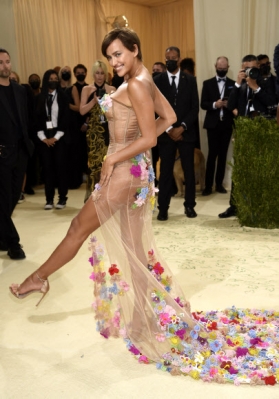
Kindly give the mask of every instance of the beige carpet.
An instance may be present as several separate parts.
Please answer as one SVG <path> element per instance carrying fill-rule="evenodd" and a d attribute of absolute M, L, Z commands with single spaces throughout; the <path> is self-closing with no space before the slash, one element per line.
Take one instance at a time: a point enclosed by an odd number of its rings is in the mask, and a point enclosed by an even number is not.
<path fill-rule="evenodd" d="M 86 242 L 74 260 L 50 278 L 51 290 L 39 307 L 35 307 L 38 296 L 32 295 L 21 301 L 15 299 L 7 292 L 10 282 L 20 282 L 43 261 L 63 237 L 72 218 L 83 204 L 84 187 L 78 190 L 70 190 L 67 208 L 63 210 L 43 211 L 44 197 L 42 189 L 36 190 L 36 195 L 26 197 L 26 201 L 17 207 L 14 213 L 14 219 L 19 231 L 27 258 L 22 261 L 11 261 L 4 252 L 0 252 L 0 398 L 39 399 L 43 398 L 58 399 L 110 399 L 142 398 L 147 399 L 199 399 L 203 398 L 216 399 L 240 399 L 279 398 L 279 387 L 259 387 L 210 384 L 180 376 L 174 377 L 157 369 L 152 365 L 140 365 L 126 349 L 122 340 L 105 340 L 95 330 L 94 316 L 91 308 L 92 296 L 92 283 L 88 277 L 92 269 L 88 262 L 89 253 Z M 229 194 L 215 194 L 209 197 L 203 197 L 198 193 L 196 209 L 199 217 L 191 221 L 183 215 L 183 199 L 173 197 L 168 222 L 158 222 L 154 214 L 154 226 L 158 246 L 172 268 L 192 305 L 192 310 L 223 308 L 232 305 L 240 307 L 279 308 L 279 230 L 240 228 L 236 219 L 219 220 L 217 215 L 228 207 Z"/>

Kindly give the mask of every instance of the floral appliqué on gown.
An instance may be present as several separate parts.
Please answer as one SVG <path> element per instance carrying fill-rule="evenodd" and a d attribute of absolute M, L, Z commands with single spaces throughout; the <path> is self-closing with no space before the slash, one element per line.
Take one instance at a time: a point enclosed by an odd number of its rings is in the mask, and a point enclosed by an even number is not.
<path fill-rule="evenodd" d="M 205 381 L 223 383 L 228 382 L 238 385 L 242 383 L 265 385 L 275 385 L 279 380 L 279 312 L 262 310 L 229 308 L 221 311 L 191 312 L 189 304 L 165 261 L 161 258 L 155 243 L 152 230 L 152 210 L 155 204 L 154 174 L 148 152 L 137 156 L 130 160 L 116 164 L 108 185 L 104 187 L 97 186 L 92 194 L 93 199 L 101 225 L 100 229 L 105 241 L 110 264 L 107 268 L 104 261 L 105 248 L 94 236 L 90 238 L 89 248 L 93 255 L 88 259 L 94 269 L 90 277 L 94 283 L 94 292 L 95 300 L 93 306 L 97 323 L 97 329 L 103 337 L 122 337 L 129 351 L 142 363 L 153 363 L 157 369 L 163 370 L 175 375 L 180 374 Z M 140 132 L 134 110 L 109 95 L 101 100 L 101 105 L 109 121 L 110 143 L 107 156 L 122 149 L 140 136 Z"/>

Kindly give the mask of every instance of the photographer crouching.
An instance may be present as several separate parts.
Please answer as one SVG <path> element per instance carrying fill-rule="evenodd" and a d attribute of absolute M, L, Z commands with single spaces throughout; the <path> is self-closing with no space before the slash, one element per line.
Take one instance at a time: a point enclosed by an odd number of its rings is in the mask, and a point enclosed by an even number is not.
<path fill-rule="evenodd" d="M 233 112 L 235 116 L 247 116 L 251 118 L 258 116 L 262 116 L 266 117 L 270 115 L 271 111 L 277 102 L 276 91 L 271 85 L 266 85 L 263 76 L 261 75 L 258 61 L 256 55 L 246 55 L 242 60 L 241 70 L 239 72 L 234 87 L 231 91 L 228 101 L 228 105 L 227 108 Z M 237 210 L 234 202 L 233 195 L 234 187 L 232 182 L 232 186 L 230 198 L 230 205 L 225 212 L 218 214 L 219 218 L 226 218 L 238 215 L 237 214 Z"/>

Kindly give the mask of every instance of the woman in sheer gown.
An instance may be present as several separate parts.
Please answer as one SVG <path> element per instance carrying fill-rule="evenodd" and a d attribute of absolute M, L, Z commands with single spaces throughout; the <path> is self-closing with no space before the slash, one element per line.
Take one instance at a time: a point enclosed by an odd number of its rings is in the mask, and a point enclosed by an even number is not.
<path fill-rule="evenodd" d="M 112 96 L 104 96 L 100 103 L 109 122 L 110 142 L 107 155 L 103 163 L 100 182 L 96 185 L 92 195 L 72 223 L 66 236 L 47 261 L 20 285 L 12 283 L 10 290 L 18 299 L 37 291 L 45 295 L 49 288 L 48 277 L 74 257 L 85 239 L 100 226 L 105 242 L 105 247 L 111 265 L 104 265 L 104 248 L 92 235 L 90 241 L 92 272 L 95 300 L 94 307 L 98 330 L 105 338 L 122 336 L 130 352 L 142 363 L 155 363 L 157 368 L 176 374 L 182 374 L 206 381 L 263 384 L 276 384 L 279 362 L 278 349 L 278 312 L 240 310 L 234 308 L 218 311 L 191 313 L 189 304 L 167 265 L 158 253 L 153 236 L 151 222 L 155 191 L 154 174 L 149 156 L 149 149 L 156 144 L 156 137 L 174 123 L 176 118 L 171 107 L 155 86 L 147 70 L 143 65 L 139 39 L 134 32 L 124 27 L 109 32 L 102 43 L 102 52 L 119 76 L 125 76 L 124 82 Z M 154 121 L 154 113 L 160 116 Z"/>

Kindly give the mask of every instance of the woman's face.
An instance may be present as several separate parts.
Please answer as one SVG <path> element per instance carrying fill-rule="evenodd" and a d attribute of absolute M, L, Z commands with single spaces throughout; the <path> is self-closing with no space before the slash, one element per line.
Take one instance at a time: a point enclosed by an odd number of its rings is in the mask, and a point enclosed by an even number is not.
<path fill-rule="evenodd" d="M 67 66 L 66 66 L 61 69 L 61 79 L 67 82 L 71 79 L 71 68 Z"/>
<path fill-rule="evenodd" d="M 116 39 L 109 45 L 106 52 L 109 63 L 113 68 L 116 71 L 117 75 L 122 77 L 130 72 L 134 65 L 135 60 L 137 56 L 138 52 L 137 46 L 135 44 L 135 50 L 131 52 L 131 51 L 127 49 L 119 39 Z"/>
<path fill-rule="evenodd" d="M 105 81 L 105 74 L 101 67 L 99 67 L 96 71 L 94 75 L 94 82 L 97 83 L 98 86 L 101 86 Z"/>
<path fill-rule="evenodd" d="M 48 86 L 49 92 L 51 92 L 57 89 L 59 82 L 58 76 L 55 74 L 51 74 L 48 81 Z"/>

